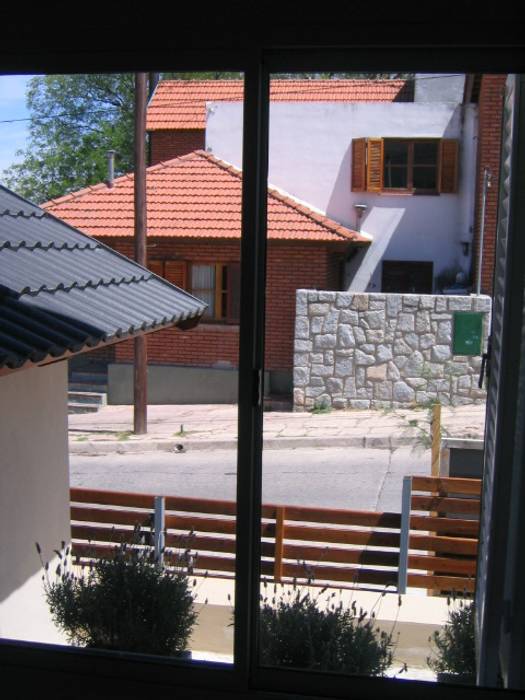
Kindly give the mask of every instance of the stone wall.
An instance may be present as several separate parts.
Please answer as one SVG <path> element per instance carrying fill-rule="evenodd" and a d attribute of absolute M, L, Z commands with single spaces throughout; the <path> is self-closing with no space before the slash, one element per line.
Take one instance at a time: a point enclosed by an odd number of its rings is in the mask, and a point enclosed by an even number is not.
<path fill-rule="evenodd" d="M 482 348 L 484 352 L 488 332 L 491 301 L 487 296 L 447 296 L 400 294 L 370 294 L 298 290 L 296 298 L 296 314 L 294 368 L 294 409 L 300 411 L 325 406 L 336 408 L 375 408 L 408 407 L 438 401 L 445 405 L 457 405 L 484 402 L 486 392 L 477 388 L 481 357 L 452 355 L 453 311 L 484 311 Z"/>

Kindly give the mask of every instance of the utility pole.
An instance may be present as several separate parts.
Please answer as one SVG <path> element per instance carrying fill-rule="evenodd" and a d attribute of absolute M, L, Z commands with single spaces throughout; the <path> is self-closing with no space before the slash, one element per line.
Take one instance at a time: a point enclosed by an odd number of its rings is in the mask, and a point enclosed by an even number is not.
<path fill-rule="evenodd" d="M 146 73 L 135 73 L 135 116 L 134 161 L 134 223 L 135 259 L 140 265 L 147 266 L 146 232 L 147 228 L 146 183 L 145 129 L 146 123 Z M 134 434 L 147 434 L 147 340 L 145 335 L 134 339 Z"/>

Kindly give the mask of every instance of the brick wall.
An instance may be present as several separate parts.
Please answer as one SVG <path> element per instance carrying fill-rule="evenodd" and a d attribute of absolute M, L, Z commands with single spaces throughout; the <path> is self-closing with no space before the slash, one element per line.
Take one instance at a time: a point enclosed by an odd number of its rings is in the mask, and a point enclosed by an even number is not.
<path fill-rule="evenodd" d="M 483 180 L 483 171 L 485 167 L 489 168 L 492 174 L 492 186 L 488 191 L 485 213 L 485 223 L 481 279 L 481 293 L 492 295 L 493 272 L 495 251 L 498 194 L 499 190 L 499 173 L 501 142 L 501 131 L 503 100 L 506 75 L 482 75 L 479 99 L 479 132 L 478 147 L 476 213 L 473 253 L 473 280 L 476 285 L 478 270 L 479 242 L 481 219 Z"/>
<path fill-rule="evenodd" d="M 270 370 L 290 370 L 293 365 L 293 353 L 296 289 L 302 288 L 319 289 L 337 289 L 338 271 L 343 253 L 337 254 L 322 245 L 293 244 L 272 241 L 269 246 L 267 276 L 266 368 Z M 203 323 L 189 332 L 171 328 L 148 335 L 148 358 L 150 362 L 210 366 L 220 363 L 228 363 L 236 367 L 238 363 L 239 330 L 237 325 Z M 148 255 L 150 259 L 161 258 L 176 258 L 197 262 L 231 262 L 240 260 L 240 245 L 238 241 L 208 241 L 172 239 L 167 237 L 148 240 Z M 128 256 L 133 258 L 133 243 L 131 238 L 105 238 L 104 242 Z M 115 346 L 116 362 L 128 362 L 133 360 L 133 341 L 126 341 Z"/>
<path fill-rule="evenodd" d="M 167 130 L 150 132 L 149 136 L 150 140 L 150 165 L 154 165 L 160 162 L 184 155 L 196 150 L 205 148 L 205 129 L 185 130 L 178 130 Z"/>

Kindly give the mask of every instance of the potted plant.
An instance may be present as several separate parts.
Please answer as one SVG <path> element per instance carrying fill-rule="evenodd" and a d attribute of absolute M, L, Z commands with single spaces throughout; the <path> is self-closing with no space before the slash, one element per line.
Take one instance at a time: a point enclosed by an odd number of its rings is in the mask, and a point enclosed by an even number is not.
<path fill-rule="evenodd" d="M 457 606 L 449 606 L 448 619 L 445 625 L 428 639 L 433 645 L 433 656 L 427 658 L 428 666 L 437 673 L 437 680 L 441 682 L 449 682 L 467 684 L 474 684 L 476 675 L 474 626 L 474 618 L 475 610 L 473 601 L 465 601 L 460 599 Z"/>
<path fill-rule="evenodd" d="M 374 626 L 374 615 L 369 616 L 363 609 L 358 610 L 354 602 L 346 607 L 341 600 L 338 604 L 333 601 L 335 593 L 331 594 L 324 604 L 319 601 L 326 588 L 315 598 L 308 592 L 304 593 L 294 588 L 270 600 L 262 596 L 260 612 L 260 635 L 261 661 L 264 665 L 289 667 L 367 675 L 382 676 L 392 662 L 392 636 Z"/>
<path fill-rule="evenodd" d="M 78 570 L 71 565 L 69 549 L 55 550 L 60 560 L 53 580 L 49 574 L 49 565 L 45 564 L 44 584 L 45 596 L 55 624 L 62 630 L 73 645 L 95 648 L 173 656 L 186 656 L 189 637 L 197 619 L 187 568 L 182 561 L 170 568 L 156 560 L 153 547 L 141 544 L 136 530 L 132 544 L 118 544 L 111 555 L 105 558 L 92 558 L 88 566 Z"/>

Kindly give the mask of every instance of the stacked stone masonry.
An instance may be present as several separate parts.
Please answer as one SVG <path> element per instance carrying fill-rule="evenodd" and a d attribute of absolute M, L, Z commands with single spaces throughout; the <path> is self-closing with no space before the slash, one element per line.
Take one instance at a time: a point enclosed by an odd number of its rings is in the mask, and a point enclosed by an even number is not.
<path fill-rule="evenodd" d="M 458 405 L 484 402 L 486 393 L 478 387 L 481 356 L 452 355 L 453 316 L 455 311 L 470 311 L 483 312 L 482 353 L 485 349 L 488 332 L 491 301 L 489 296 L 451 296 L 396 294 L 357 294 L 345 292 L 298 290 L 296 297 L 296 314 L 294 366 L 294 410 L 302 411 L 324 406 L 338 409 L 353 408 L 390 408 L 425 405 L 438 401 L 445 405 Z"/>

